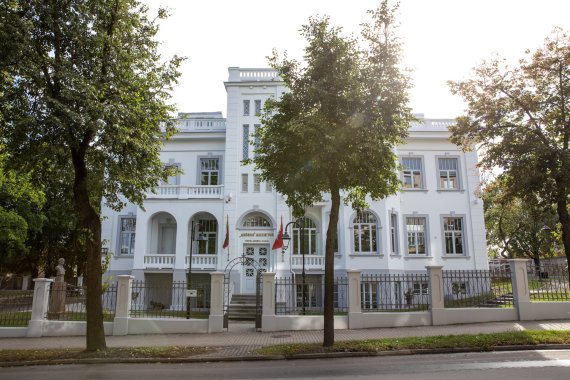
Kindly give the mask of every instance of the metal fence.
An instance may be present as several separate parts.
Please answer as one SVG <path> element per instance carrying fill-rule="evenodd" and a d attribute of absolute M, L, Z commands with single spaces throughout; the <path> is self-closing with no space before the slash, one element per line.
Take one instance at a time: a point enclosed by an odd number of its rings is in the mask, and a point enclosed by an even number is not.
<path fill-rule="evenodd" d="M 71 284 L 54 282 L 51 285 L 49 293 L 47 319 L 52 320 L 81 321 L 86 321 L 87 310 L 86 303 L 86 287 L 73 285 Z M 101 298 L 103 313 L 103 321 L 113 321 L 115 314 L 117 294 L 117 283 L 107 283 L 103 285 L 103 291 Z"/>
<path fill-rule="evenodd" d="M 527 264 L 528 281 L 531 301 L 570 301 L 569 280 L 568 267 L 566 261 L 552 261 L 542 260 L 538 266 L 530 260 Z"/>
<path fill-rule="evenodd" d="M 511 276 L 511 272 L 506 270 L 449 270 L 442 273 L 444 296 L 444 306 L 447 308 L 513 308 L 513 298 Z"/>
<path fill-rule="evenodd" d="M 0 327 L 26 327 L 30 319 L 33 300 L 33 291 L 4 290 L 0 292 Z"/>
<path fill-rule="evenodd" d="M 367 274 L 361 275 L 361 287 L 360 291 L 361 299 L 361 308 L 362 312 L 400 312 L 423 311 L 428 309 L 430 304 L 429 285 L 429 279 L 427 273 L 409 274 Z"/>
<path fill-rule="evenodd" d="M 275 310 L 276 314 L 285 315 L 300 315 L 304 313 L 307 315 L 318 315 L 324 313 L 324 277 L 317 279 L 312 278 L 306 280 L 304 288 L 300 275 L 294 278 L 290 277 L 276 278 L 275 283 Z M 348 281 L 346 277 L 337 277 L 334 281 L 334 312 L 340 314 L 348 312 Z"/>
<path fill-rule="evenodd" d="M 207 318 L 210 310 L 210 282 L 192 282 L 191 287 L 188 289 L 186 281 L 175 281 L 171 283 L 156 283 L 140 281 L 133 281 L 131 291 L 131 308 L 130 317 L 147 318 Z M 189 289 L 196 290 L 196 297 L 187 297 L 186 291 Z"/>

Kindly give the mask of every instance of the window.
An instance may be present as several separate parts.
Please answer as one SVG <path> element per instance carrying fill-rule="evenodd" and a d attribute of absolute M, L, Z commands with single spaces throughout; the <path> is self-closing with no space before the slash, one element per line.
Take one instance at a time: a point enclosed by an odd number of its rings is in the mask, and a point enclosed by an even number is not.
<path fill-rule="evenodd" d="M 168 176 L 166 182 L 162 181 L 162 185 L 179 185 L 179 176 L 177 173 L 176 175 Z M 172 170 L 178 170 L 179 167 L 178 164 L 170 164 L 168 165 L 164 165 L 165 169 Z"/>
<path fill-rule="evenodd" d="M 361 282 L 361 309 L 378 309 L 378 287 L 376 282 Z"/>
<path fill-rule="evenodd" d="M 259 146 L 259 138 L 256 133 L 254 139 L 254 157 L 258 157 L 259 155 L 259 153 L 255 152 L 255 151 Z M 256 132 L 257 132 L 260 127 L 259 123 L 254 125 L 255 131 Z"/>
<path fill-rule="evenodd" d="M 244 227 L 271 227 L 271 222 L 263 215 L 259 213 L 254 213 L 245 217 L 242 223 L 243 228 Z"/>
<path fill-rule="evenodd" d="M 412 284 L 413 288 L 413 294 L 416 295 L 428 295 L 429 293 L 429 287 L 427 282 L 415 282 Z"/>
<path fill-rule="evenodd" d="M 303 245 L 301 248 L 301 230 L 297 226 L 293 224 L 293 237 L 292 241 L 293 245 L 293 254 L 317 255 L 316 244 L 317 244 L 316 233 L 316 225 L 313 220 L 307 217 L 303 217 L 296 220 L 299 225 L 303 227 Z"/>
<path fill-rule="evenodd" d="M 267 181 L 266 184 L 266 192 L 272 192 L 273 188 L 273 186 L 271 182 L 269 181 Z"/>
<path fill-rule="evenodd" d="M 406 227 L 408 246 L 408 255 L 426 255 L 426 217 L 406 217 Z"/>
<path fill-rule="evenodd" d="M 354 235 L 354 253 L 377 253 L 377 221 L 375 216 L 370 212 L 358 212 L 353 221 Z"/>
<path fill-rule="evenodd" d="M 197 254 L 210 254 L 215 255 L 217 246 L 216 242 L 217 238 L 217 221 L 214 219 L 202 219 L 197 222 L 199 223 L 198 234 L 202 234 L 208 239 L 204 241 L 198 241 L 198 247 Z M 195 239 L 200 235 L 195 235 L 194 237 Z"/>
<path fill-rule="evenodd" d="M 219 158 L 200 158 L 201 181 L 201 185 L 219 185 Z"/>
<path fill-rule="evenodd" d="M 462 295 L 466 295 L 467 293 L 467 284 L 463 282 L 456 282 L 452 283 L 452 294 L 455 295 L 461 294 Z"/>
<path fill-rule="evenodd" d="M 403 185 L 405 189 L 423 189 L 422 166 L 422 158 L 402 158 L 403 174 Z"/>
<path fill-rule="evenodd" d="M 242 178 L 241 191 L 243 192 L 247 192 L 248 190 L 248 174 L 246 173 L 247 174 L 242 174 Z"/>
<path fill-rule="evenodd" d="M 439 189 L 459 189 L 458 162 L 458 158 L 438 158 L 439 185 Z"/>
<path fill-rule="evenodd" d="M 397 218 L 397 214 L 393 213 L 391 214 L 390 215 L 390 245 L 391 253 L 394 254 L 398 254 L 398 231 Z"/>
<path fill-rule="evenodd" d="M 261 114 L 261 100 L 255 100 L 255 114 L 256 116 L 260 116 Z"/>
<path fill-rule="evenodd" d="M 243 160 L 247 160 L 249 157 L 249 125 L 245 124 L 243 126 L 243 134 L 242 151 L 243 149 L 242 158 Z"/>
<path fill-rule="evenodd" d="M 244 116 L 248 116 L 250 111 L 250 100 L 243 100 L 243 114 Z"/>
<path fill-rule="evenodd" d="M 256 192 L 260 192 L 261 185 L 260 182 L 260 178 L 259 180 L 260 175 L 258 174 L 253 174 L 253 191 Z"/>
<path fill-rule="evenodd" d="M 321 287 L 319 283 L 314 283 L 310 282 L 305 284 L 305 307 L 314 308 L 320 306 L 321 300 Z M 296 284 L 296 301 L 297 307 L 301 308 L 303 305 L 303 284 Z"/>
<path fill-rule="evenodd" d="M 463 232 L 463 218 L 459 217 L 444 217 L 443 220 L 444 237 L 445 245 L 445 254 L 450 255 L 464 255 Z"/>
<path fill-rule="evenodd" d="M 136 217 L 124 217 L 120 219 L 120 254 L 125 255 L 134 255 L 135 241 L 136 221 Z"/>

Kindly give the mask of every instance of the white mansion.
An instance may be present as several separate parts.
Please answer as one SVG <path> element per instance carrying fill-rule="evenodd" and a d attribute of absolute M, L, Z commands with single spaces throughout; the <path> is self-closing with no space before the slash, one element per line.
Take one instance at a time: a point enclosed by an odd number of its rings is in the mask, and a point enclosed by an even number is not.
<path fill-rule="evenodd" d="M 131 203 L 118 213 L 103 206 L 103 229 L 104 249 L 114 253 L 106 275 L 132 274 L 136 280 L 165 283 L 185 280 L 191 263 L 192 279 L 208 281 L 208 272 L 224 271 L 229 261 L 243 255 L 255 259 L 261 267 L 280 276 L 300 275 L 302 264 L 299 232 L 291 225 L 287 231 L 292 238 L 287 251 L 270 249 L 279 232 L 282 217 L 284 227 L 291 219 L 291 213 L 280 194 L 267 183 L 261 183 L 253 165 L 243 166 L 240 161 L 254 154 L 251 134 L 259 125 L 261 108 L 268 96 L 278 97 L 285 89 L 275 71 L 270 69 L 246 69 L 231 67 L 225 85 L 227 93 L 227 119 L 219 112 L 180 114 L 178 122 L 179 133 L 165 143 L 161 156 L 165 165 L 179 167 L 183 172 L 149 193 L 143 210 Z M 366 273 L 424 272 L 426 266 L 437 265 L 449 269 L 488 269 L 482 202 L 478 197 L 479 177 L 476 152 L 463 153 L 448 140 L 448 128 L 455 120 L 427 119 L 417 115 L 423 122 L 411 125 L 406 144 L 396 148 L 404 169 L 400 175 L 404 185 L 400 193 L 379 201 L 370 202 L 370 208 L 360 214 L 341 203 L 338 227 L 337 248 L 334 262 L 336 274 L 344 275 L 348 269 L 359 269 Z M 323 276 L 325 242 L 330 203 L 325 201 L 306 210 L 304 242 L 306 274 L 313 279 Z M 254 267 L 237 265 L 232 280 L 236 293 L 255 293 Z M 223 249 L 227 220 L 229 227 L 229 247 Z"/>

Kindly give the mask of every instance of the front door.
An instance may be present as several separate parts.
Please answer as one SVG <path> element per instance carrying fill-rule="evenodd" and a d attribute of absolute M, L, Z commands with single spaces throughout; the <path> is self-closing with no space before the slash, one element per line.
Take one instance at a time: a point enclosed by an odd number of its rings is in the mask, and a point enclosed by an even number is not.
<path fill-rule="evenodd" d="M 267 271 L 269 264 L 269 245 L 255 245 L 252 244 L 248 245 L 244 245 L 244 255 L 246 259 L 242 271 L 242 294 L 254 294 L 256 291 L 256 275 L 257 267 L 253 261 L 248 261 L 247 258 L 255 260 L 263 271 Z"/>

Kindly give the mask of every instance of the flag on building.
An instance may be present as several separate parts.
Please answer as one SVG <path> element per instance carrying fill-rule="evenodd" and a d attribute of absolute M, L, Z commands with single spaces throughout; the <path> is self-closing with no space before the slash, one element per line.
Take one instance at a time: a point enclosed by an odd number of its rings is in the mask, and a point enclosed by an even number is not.
<path fill-rule="evenodd" d="M 281 225 L 279 233 L 272 247 L 272 250 L 276 250 L 277 249 L 282 248 L 283 244 L 282 235 L 283 237 L 283 227 L 282 216 L 281 219 Z"/>
<path fill-rule="evenodd" d="M 226 235 L 225 240 L 223 244 L 223 249 L 227 248 L 229 245 L 229 216 L 227 216 L 226 231 Z"/>

